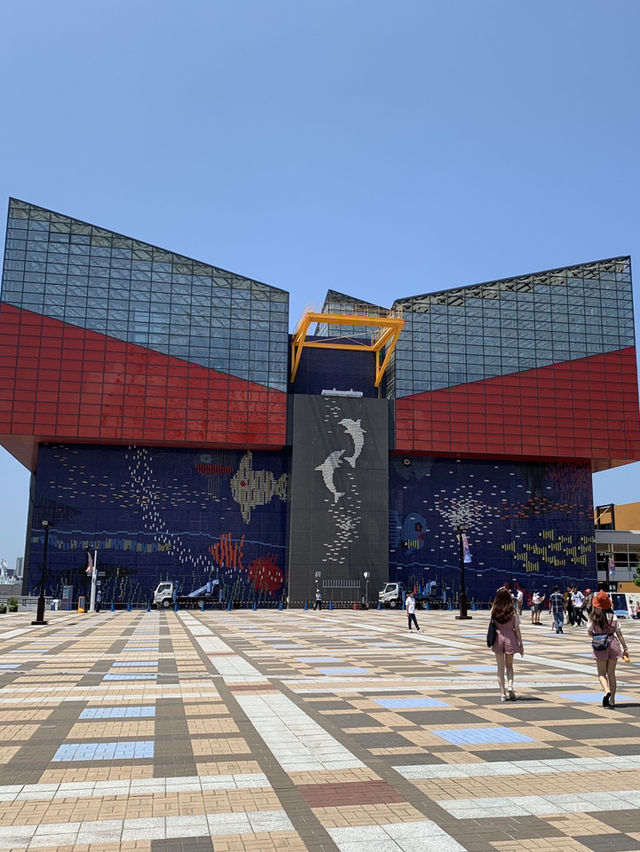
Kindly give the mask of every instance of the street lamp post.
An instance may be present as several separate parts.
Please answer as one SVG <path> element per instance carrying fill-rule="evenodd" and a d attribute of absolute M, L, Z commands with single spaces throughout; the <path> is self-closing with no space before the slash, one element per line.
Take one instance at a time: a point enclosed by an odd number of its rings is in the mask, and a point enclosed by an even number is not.
<path fill-rule="evenodd" d="M 460 581 L 459 607 L 460 611 L 456 618 L 459 620 L 470 620 L 472 617 L 467 614 L 467 602 L 465 578 L 464 559 L 463 534 L 467 532 L 467 528 L 459 524 L 457 528 L 459 543 L 459 559 Z"/>
<path fill-rule="evenodd" d="M 37 604 L 37 613 L 36 620 L 32 621 L 32 625 L 46 625 L 48 622 L 44 620 L 45 602 L 45 591 L 47 562 L 48 542 L 50 523 L 48 520 L 43 520 L 42 525 L 44 528 L 44 544 L 42 570 L 41 585 L 40 593 Z"/>
<path fill-rule="evenodd" d="M 370 572 L 366 570 L 363 575 L 365 579 L 365 584 L 366 588 L 365 595 L 365 608 L 369 609 L 369 584 Z"/>

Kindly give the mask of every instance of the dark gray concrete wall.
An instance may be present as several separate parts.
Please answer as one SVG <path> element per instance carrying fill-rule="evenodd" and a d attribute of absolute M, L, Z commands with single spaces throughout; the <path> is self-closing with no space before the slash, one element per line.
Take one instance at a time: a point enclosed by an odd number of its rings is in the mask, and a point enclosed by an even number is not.
<path fill-rule="evenodd" d="M 363 572 L 370 571 L 369 600 L 377 602 L 378 587 L 388 580 L 388 460 L 389 404 L 388 400 L 294 395 L 293 400 L 292 451 L 290 493 L 288 586 L 290 605 L 295 606 L 315 599 L 315 572 L 322 572 L 318 583 L 325 602 L 347 603 L 360 600 L 366 588 Z"/>

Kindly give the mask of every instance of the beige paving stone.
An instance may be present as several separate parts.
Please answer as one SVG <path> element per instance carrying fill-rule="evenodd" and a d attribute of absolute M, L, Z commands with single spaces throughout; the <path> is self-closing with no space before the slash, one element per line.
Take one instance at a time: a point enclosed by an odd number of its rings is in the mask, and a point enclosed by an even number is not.
<path fill-rule="evenodd" d="M 200 761 L 196 763 L 197 774 L 200 776 L 235 774 L 248 774 L 259 773 L 262 771 L 258 762 L 249 760 L 247 761 Z"/>
<path fill-rule="evenodd" d="M 221 714 L 228 715 L 229 711 L 225 703 L 220 700 L 212 700 L 205 703 L 192 704 L 187 702 L 184 703 L 184 710 L 185 716 L 190 717 L 205 716 Z"/>
<path fill-rule="evenodd" d="M 455 750 L 450 750 L 452 751 L 433 752 L 433 756 L 447 764 L 466 763 L 470 762 L 477 763 L 482 763 L 483 761 L 481 757 L 470 752 Z"/>
<path fill-rule="evenodd" d="M 19 746 L 13 747 L 5 746 L 0 747 L 0 764 L 5 764 L 9 763 L 18 752 L 21 748 Z"/>
<path fill-rule="evenodd" d="M 0 723 L 10 722 L 15 721 L 23 723 L 33 721 L 42 721 L 48 719 L 54 709 L 50 709 L 12 710 L 0 710 Z"/>
<path fill-rule="evenodd" d="M 354 783 L 375 780 L 379 780 L 379 776 L 371 769 L 365 767 L 360 769 L 352 769 L 331 771 L 305 772 L 293 772 L 288 774 L 294 784 L 299 786 L 311 784 L 346 783 Z"/>
<path fill-rule="evenodd" d="M 410 804 L 405 802 L 389 804 L 374 804 L 352 805 L 340 807 L 313 808 L 314 813 L 322 825 L 326 828 L 332 828 L 352 826 L 381 825 L 403 822 L 419 821 L 424 819 L 424 815 Z"/>
<path fill-rule="evenodd" d="M 227 718 L 188 719 L 187 724 L 189 732 L 192 736 L 204 734 L 211 736 L 216 734 L 237 733 L 239 729 L 237 725 L 229 715 Z"/>
<path fill-rule="evenodd" d="M 195 756 L 234 754 L 243 754 L 252 752 L 246 741 L 240 737 L 226 738 L 216 739 L 194 739 L 192 742 L 192 748 Z"/>
<path fill-rule="evenodd" d="M 608 757 L 608 752 L 591 745 L 575 745 L 563 744 L 562 747 L 563 751 L 569 755 L 584 758 Z"/>
<path fill-rule="evenodd" d="M 540 817 L 546 822 L 569 837 L 574 837 L 579 835 L 586 836 L 593 836 L 611 834 L 612 830 L 610 826 L 597 819 L 597 816 L 590 814 L 568 814 L 566 815 L 553 815 Z"/>
<path fill-rule="evenodd" d="M 523 850 L 552 849 L 573 852 L 593 852 L 590 848 L 573 839 L 565 838 L 562 839 L 562 845 L 558 847 L 558 842 L 559 838 L 555 837 L 547 838 L 536 837 L 536 838 L 523 840 L 495 841 L 491 843 L 492 847 L 500 852 L 522 852 Z"/>
<path fill-rule="evenodd" d="M 422 751 L 420 748 L 415 746 L 406 746 L 408 747 L 380 748 L 370 748 L 369 751 L 372 755 L 385 756 L 416 754 Z"/>
<path fill-rule="evenodd" d="M 98 720 L 93 719 L 80 721 L 71 728 L 67 736 L 67 740 L 78 740 L 87 739 L 92 740 L 107 739 L 111 740 L 131 738 L 144 739 L 153 738 L 155 729 L 155 723 L 153 719 Z"/>
<path fill-rule="evenodd" d="M 29 740 L 38 729 L 39 725 L 4 725 L 0 727 L 0 742 L 24 741 Z"/>
<path fill-rule="evenodd" d="M 153 765 L 149 764 L 141 765 L 126 764 L 114 766 L 95 766 L 60 769 L 56 768 L 46 769 L 39 778 L 39 783 L 60 783 L 90 781 L 128 780 L 153 777 Z"/>

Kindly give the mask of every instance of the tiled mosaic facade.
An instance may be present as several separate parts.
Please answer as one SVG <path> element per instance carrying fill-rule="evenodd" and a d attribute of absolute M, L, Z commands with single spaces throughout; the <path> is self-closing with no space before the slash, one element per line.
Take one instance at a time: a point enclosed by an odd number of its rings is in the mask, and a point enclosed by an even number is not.
<path fill-rule="evenodd" d="M 103 602 L 146 604 L 160 579 L 179 580 L 184 594 L 218 578 L 223 601 L 272 604 L 279 600 L 284 588 L 286 508 L 288 481 L 285 458 L 278 453 L 131 447 L 102 447 L 79 445 L 45 445 L 40 448 L 35 509 L 31 528 L 31 565 L 41 565 L 44 540 L 41 520 L 56 517 L 47 548 L 50 593 L 61 598 L 63 586 L 71 584 L 81 594 L 89 584 L 85 572 L 85 547 L 98 548 L 98 569 L 103 573 Z M 31 570 L 32 591 L 39 591 L 40 572 Z"/>
<path fill-rule="evenodd" d="M 466 570 L 466 585 L 471 598 L 486 602 L 494 590 L 506 580 L 517 583 L 530 593 L 537 589 L 548 594 L 556 581 L 564 588 L 575 581 L 581 588 L 593 582 L 596 572 L 590 471 L 586 466 L 416 458 L 410 460 L 394 457 L 390 466 L 390 578 L 427 590 L 432 582 L 438 594 L 448 588 L 448 599 L 459 591 L 459 543 L 455 530 L 458 525 L 465 526 L 471 558 Z"/>

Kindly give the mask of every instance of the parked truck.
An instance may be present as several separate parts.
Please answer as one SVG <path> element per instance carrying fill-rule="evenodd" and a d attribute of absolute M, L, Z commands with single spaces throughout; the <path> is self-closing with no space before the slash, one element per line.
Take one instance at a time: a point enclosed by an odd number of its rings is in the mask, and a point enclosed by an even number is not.
<path fill-rule="evenodd" d="M 163 581 L 159 583 L 154 592 L 153 603 L 157 608 L 169 608 L 175 605 L 190 608 L 199 607 L 202 602 L 209 603 L 218 603 L 220 599 L 220 586 L 218 580 L 213 580 L 186 595 L 180 595 L 179 583 L 175 581 Z"/>
<path fill-rule="evenodd" d="M 382 606 L 391 608 L 402 607 L 407 593 L 406 589 L 403 583 L 399 582 L 387 582 L 380 590 L 378 594 L 378 600 Z M 419 593 L 414 594 L 417 608 L 424 609 L 429 605 L 430 608 L 439 608 L 441 601 L 437 598 L 433 596 Z"/>

